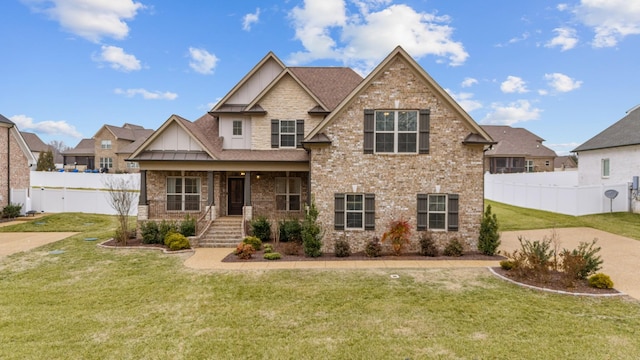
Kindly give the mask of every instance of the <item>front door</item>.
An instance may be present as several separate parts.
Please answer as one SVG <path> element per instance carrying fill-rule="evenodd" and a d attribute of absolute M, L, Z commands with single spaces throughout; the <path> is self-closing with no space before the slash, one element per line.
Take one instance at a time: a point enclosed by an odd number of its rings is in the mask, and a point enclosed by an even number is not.
<path fill-rule="evenodd" d="M 244 199 L 244 178 L 228 178 L 228 215 L 242 215 L 243 211 Z"/>

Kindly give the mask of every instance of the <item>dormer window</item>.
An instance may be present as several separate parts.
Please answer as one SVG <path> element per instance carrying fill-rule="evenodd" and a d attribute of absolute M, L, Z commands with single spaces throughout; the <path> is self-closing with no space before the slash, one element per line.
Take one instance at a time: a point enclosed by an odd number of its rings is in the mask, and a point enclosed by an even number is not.
<path fill-rule="evenodd" d="M 242 136 L 243 134 L 242 121 L 240 120 L 233 120 L 232 127 L 232 135 L 235 136 Z"/>

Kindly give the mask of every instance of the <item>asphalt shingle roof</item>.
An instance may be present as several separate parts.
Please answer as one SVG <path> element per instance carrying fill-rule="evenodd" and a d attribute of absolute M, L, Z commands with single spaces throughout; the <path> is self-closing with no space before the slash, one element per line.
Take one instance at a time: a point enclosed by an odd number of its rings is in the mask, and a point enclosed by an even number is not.
<path fill-rule="evenodd" d="M 493 145 L 492 149 L 486 151 L 486 156 L 517 156 L 544 157 L 555 157 L 557 153 L 541 144 L 545 140 L 523 128 L 513 128 L 509 126 L 493 125 L 482 125 L 482 128 L 498 143 Z"/>
<path fill-rule="evenodd" d="M 631 145 L 636 145 L 640 144 L 640 105 L 628 112 L 626 116 L 576 148 L 571 152 L 576 152 Z"/>

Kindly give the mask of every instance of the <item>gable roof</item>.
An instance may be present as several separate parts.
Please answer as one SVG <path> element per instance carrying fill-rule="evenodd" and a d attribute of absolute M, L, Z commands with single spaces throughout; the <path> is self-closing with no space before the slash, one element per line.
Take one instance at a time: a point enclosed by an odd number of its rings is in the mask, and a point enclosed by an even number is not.
<path fill-rule="evenodd" d="M 621 119 L 598 134 L 576 148 L 571 152 L 576 152 L 617 147 L 635 145 L 640 145 L 640 105 L 628 111 L 626 116 Z"/>
<path fill-rule="evenodd" d="M 62 154 L 66 156 L 92 155 L 94 155 L 95 151 L 95 139 L 91 138 L 90 140 L 85 138 L 80 141 L 74 148 L 63 151 Z"/>
<path fill-rule="evenodd" d="M 153 133 L 153 129 L 146 129 L 138 125 L 135 125 L 126 123 L 121 127 L 110 125 L 105 125 L 94 135 L 94 139 L 103 129 L 105 129 L 112 133 L 115 138 L 118 139 L 132 141 L 132 142 L 142 137 L 148 137 Z"/>
<path fill-rule="evenodd" d="M 541 143 L 545 140 L 524 128 L 514 128 L 510 126 L 502 125 L 482 125 L 482 128 L 486 130 L 497 143 L 490 149 L 485 152 L 485 156 L 517 156 L 540 157 L 555 157 L 556 153 Z"/>
<path fill-rule="evenodd" d="M 13 132 L 17 140 L 18 145 L 24 154 L 27 159 L 28 164 L 31 165 L 35 164 L 37 160 L 34 156 L 24 138 L 18 128 L 16 124 L 7 118 L 0 114 L 0 126 L 6 128 L 11 132 Z"/>
<path fill-rule="evenodd" d="M 32 152 L 47 152 L 51 148 L 43 142 L 35 133 L 27 132 L 21 132 L 21 136 L 22 135 L 27 145 Z"/>
<path fill-rule="evenodd" d="M 12 126 L 16 124 L 12 122 L 12 121 L 5 117 L 1 114 L 0 115 L 0 124 Z"/>
<path fill-rule="evenodd" d="M 289 70 L 319 101 L 326 111 L 331 111 L 364 79 L 351 68 L 346 67 L 290 67 Z"/>
<path fill-rule="evenodd" d="M 467 123 L 473 130 L 471 131 L 481 137 L 466 137 L 471 140 L 467 143 L 484 144 L 489 144 L 494 143 L 492 139 L 432 77 L 400 46 L 397 46 L 359 85 L 352 90 L 320 124 L 309 133 L 305 139 L 305 141 L 313 139 L 316 135 L 324 130 L 347 106 L 358 94 L 368 87 L 390 62 L 399 57 L 403 58 L 429 85 L 433 87 L 438 94 L 442 96 Z"/>

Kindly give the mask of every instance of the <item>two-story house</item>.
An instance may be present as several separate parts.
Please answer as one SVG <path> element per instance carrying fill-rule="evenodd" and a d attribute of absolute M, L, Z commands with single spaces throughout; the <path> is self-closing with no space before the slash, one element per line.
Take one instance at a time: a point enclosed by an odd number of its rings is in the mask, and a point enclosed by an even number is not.
<path fill-rule="evenodd" d="M 493 174 L 502 173 L 543 172 L 554 171 L 554 161 L 557 155 L 554 151 L 543 145 L 543 139 L 526 129 L 522 128 L 514 128 L 510 126 L 502 125 L 482 125 L 482 127 L 497 143 L 485 152 L 485 170 Z"/>
<path fill-rule="evenodd" d="M 30 185 L 30 169 L 35 166 L 36 160 L 15 123 L 0 114 L 0 210 L 6 206 L 18 202 L 12 196 L 13 189 L 29 190 Z M 22 212 L 26 210 L 23 202 Z"/>
<path fill-rule="evenodd" d="M 235 217 L 245 221 L 261 214 L 274 221 L 290 216 L 302 217 L 306 205 L 313 201 L 319 210 L 319 221 L 324 228 L 323 251 L 332 251 L 336 239 L 347 238 L 354 251 L 362 250 L 366 242 L 382 235 L 392 220 L 407 219 L 415 230 L 411 241 L 415 250 L 421 231 L 430 231 L 440 243 L 457 237 L 470 249 L 476 248 L 483 207 L 483 152 L 493 139 L 399 46 L 392 52 L 364 79 L 349 68 L 333 67 L 287 67 L 272 53 L 267 54 L 210 112 L 193 122 L 173 115 L 133 153 L 129 160 L 139 162 L 141 171 L 141 190 L 138 220 L 142 221 L 184 217 L 186 213 L 214 223 Z"/>

